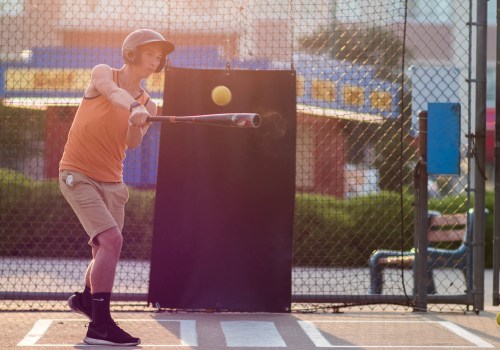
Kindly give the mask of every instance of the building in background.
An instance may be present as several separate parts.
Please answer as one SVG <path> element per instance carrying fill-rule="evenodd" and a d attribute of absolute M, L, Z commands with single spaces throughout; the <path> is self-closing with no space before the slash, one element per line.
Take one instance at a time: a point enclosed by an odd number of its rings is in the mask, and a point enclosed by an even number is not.
<path fill-rule="evenodd" d="M 298 99 L 308 97 L 299 103 L 316 118 L 338 119 L 340 125 L 355 111 L 359 115 L 369 113 L 385 117 L 399 115 L 393 84 L 374 80 L 363 84 L 353 80 L 346 88 L 345 79 L 331 69 L 336 60 L 323 61 L 316 66 L 303 67 L 295 54 L 302 38 L 337 21 L 357 25 L 386 26 L 401 34 L 404 12 L 399 2 L 388 0 L 362 1 L 330 0 L 314 4 L 276 0 L 270 7 L 267 0 L 241 1 L 237 2 L 228 0 L 168 1 L 160 6 L 156 0 L 145 0 L 140 3 L 126 0 L 9 0 L 0 10 L 2 36 L 0 74 L 0 93 L 5 98 L 22 97 L 28 89 L 36 101 L 63 99 L 64 103 L 76 103 L 87 81 L 90 67 L 99 62 L 121 65 L 120 46 L 129 31 L 142 27 L 152 28 L 163 33 L 180 48 L 170 57 L 175 64 L 195 66 L 201 54 L 207 63 L 206 67 L 223 68 L 229 63 L 234 68 L 268 69 L 276 60 L 298 70 Z M 427 72 L 418 76 L 413 85 L 424 84 L 427 91 L 411 89 L 413 100 L 412 117 L 428 102 L 448 102 L 451 97 L 467 106 L 466 68 L 468 63 L 468 28 L 464 19 L 468 12 L 468 0 L 415 0 L 409 2 L 406 45 L 408 52 L 406 66 L 408 75 L 412 77 L 411 65 Z M 329 163 L 319 157 L 297 162 L 297 166 L 303 166 L 311 172 L 299 183 L 302 187 L 343 197 L 376 191 L 379 180 L 373 157 L 373 145 L 368 141 L 365 145 L 355 144 L 363 151 L 343 154 L 331 164 L 343 168 L 330 178 L 318 176 Z M 312 133 L 303 125 L 298 140 L 298 151 L 314 155 L 312 144 L 323 147 L 308 138 Z M 494 80 L 494 38 L 495 26 L 489 26 L 488 44 L 489 84 Z M 353 188 L 350 177 L 359 178 L 359 174 L 367 174 L 360 190 L 331 190 L 330 182 L 342 182 L 341 188 Z M 148 83 L 148 89 L 160 99 L 163 88 L 163 77 L 157 74 Z M 357 117 L 341 130 L 347 135 L 352 132 L 353 123 L 364 124 L 364 119 Z M 447 80 L 435 72 L 453 72 L 451 86 L 441 87 Z M 336 153 L 352 148 L 352 137 L 345 137 L 346 145 L 337 148 Z M 489 19 L 495 19 L 494 3 L 490 1 Z M 374 90 L 380 96 L 389 93 L 389 97 L 370 97 Z M 488 101 L 491 108 L 495 93 L 490 93 Z M 290 8 L 292 11 L 275 11 L 274 8 Z M 383 108 L 370 109 L 370 102 Z M 255 13 L 254 8 L 270 10 Z M 434 78 L 440 82 L 432 89 Z M 492 123 L 488 122 L 490 139 Z M 389 103 L 391 107 L 384 107 L 380 104 Z M 494 115 L 494 111 L 490 109 L 488 115 Z M 6 67 L 16 68 L 9 72 Z"/>

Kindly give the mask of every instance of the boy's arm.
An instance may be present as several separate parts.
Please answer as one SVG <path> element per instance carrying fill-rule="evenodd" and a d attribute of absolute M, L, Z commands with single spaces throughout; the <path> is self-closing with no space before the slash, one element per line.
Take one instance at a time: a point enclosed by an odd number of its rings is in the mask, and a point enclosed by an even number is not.
<path fill-rule="evenodd" d="M 115 106 L 128 110 L 135 99 L 125 90 L 119 87 L 113 80 L 113 72 L 111 68 L 103 63 L 95 67 L 92 71 L 91 82 L 89 88 L 104 96 Z M 143 113 L 147 113 L 147 111 L 144 107 Z"/>
<path fill-rule="evenodd" d="M 125 90 L 117 86 L 113 79 L 113 73 L 110 67 L 106 65 L 99 65 L 93 68 L 91 82 L 89 89 L 94 90 L 106 97 L 113 105 L 125 109 L 130 109 L 132 105 L 136 100 Z M 147 108 L 142 105 L 133 108 L 129 118 L 129 126 L 127 131 L 126 140 L 127 147 L 131 148 L 135 148 L 139 146 L 146 131 L 149 125 L 146 121 L 146 118 L 151 115 Z"/>

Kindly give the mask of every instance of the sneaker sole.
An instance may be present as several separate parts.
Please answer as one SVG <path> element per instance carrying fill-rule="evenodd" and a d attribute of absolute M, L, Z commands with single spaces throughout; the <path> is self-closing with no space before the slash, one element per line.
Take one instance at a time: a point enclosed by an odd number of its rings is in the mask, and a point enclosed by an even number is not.
<path fill-rule="evenodd" d="M 121 343 L 116 343 L 111 341 L 86 337 L 83 340 L 86 344 L 91 345 L 100 345 L 119 346 L 134 346 L 138 345 L 142 342 L 139 339 L 137 342 Z"/>
<path fill-rule="evenodd" d="M 91 322 L 92 318 L 84 312 L 79 309 L 74 305 L 73 300 L 76 297 L 73 295 L 69 297 L 68 301 L 68 305 L 70 309 L 74 312 L 82 315 L 89 319 Z"/>

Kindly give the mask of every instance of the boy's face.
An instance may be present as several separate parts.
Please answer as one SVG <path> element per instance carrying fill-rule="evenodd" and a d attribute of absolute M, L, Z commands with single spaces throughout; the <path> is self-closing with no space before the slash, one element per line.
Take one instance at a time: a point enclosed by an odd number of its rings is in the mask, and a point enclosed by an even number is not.
<path fill-rule="evenodd" d="M 144 45 L 139 48 L 139 56 L 140 58 L 138 63 L 146 72 L 148 76 L 156 71 L 161 63 L 164 56 L 163 54 L 162 45 L 158 43 L 152 43 Z"/>

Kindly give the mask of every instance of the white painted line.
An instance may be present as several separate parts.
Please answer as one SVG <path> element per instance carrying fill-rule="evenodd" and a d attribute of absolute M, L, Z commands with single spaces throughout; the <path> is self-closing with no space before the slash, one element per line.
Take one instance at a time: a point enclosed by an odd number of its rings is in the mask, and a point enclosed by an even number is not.
<path fill-rule="evenodd" d="M 286 347 L 286 344 L 281 336 L 274 323 L 275 322 L 257 321 L 222 321 L 221 325 L 226 341 L 227 347 Z"/>
<path fill-rule="evenodd" d="M 456 334 L 458 336 L 465 339 L 476 346 L 461 346 L 445 345 L 441 346 L 429 345 L 362 345 L 333 345 L 324 337 L 319 329 L 315 325 L 315 323 L 400 323 L 403 321 L 389 320 L 311 320 L 309 321 L 297 321 L 305 333 L 316 347 L 331 348 L 434 348 L 438 349 L 442 348 L 453 349 L 457 349 L 494 348 L 494 346 L 468 331 L 450 322 L 444 321 L 424 321 L 412 320 L 404 321 L 404 323 L 416 323 L 439 324 Z"/>
<path fill-rule="evenodd" d="M 423 349 L 427 348 L 432 349 L 477 349 L 477 346 L 441 346 L 429 345 L 425 346 L 413 345 L 360 345 L 333 345 L 328 348 L 342 348 L 359 349 L 374 348 L 381 349 L 385 348 L 392 349 L 417 349 L 423 348 Z"/>
<path fill-rule="evenodd" d="M 198 345 L 198 341 L 196 327 L 196 321 L 194 320 L 180 320 L 180 335 L 181 345 L 184 346 L 190 346 L 197 347 Z"/>
<path fill-rule="evenodd" d="M 140 344 L 140 347 L 197 347 L 198 343 L 196 327 L 196 320 L 166 320 L 144 319 L 116 319 L 117 322 L 176 322 L 180 323 L 180 344 Z M 85 347 L 96 346 L 83 343 L 71 344 L 37 344 L 38 340 L 44 335 L 52 323 L 56 321 L 63 322 L 83 322 L 88 323 L 88 320 L 78 319 L 41 319 L 36 321 L 33 327 L 23 339 L 16 345 L 19 346 L 47 347 Z"/>
<path fill-rule="evenodd" d="M 46 332 L 52 323 L 52 320 L 48 319 L 41 319 L 36 321 L 32 328 L 26 335 L 16 346 L 34 346 L 37 342 Z"/>
<path fill-rule="evenodd" d="M 475 346 L 436 346 L 432 345 L 426 346 L 413 346 L 415 345 L 404 346 L 398 345 L 394 346 L 366 345 L 340 345 L 336 346 L 331 346 L 328 348 L 338 348 L 363 349 L 370 348 L 385 349 L 383 348 L 392 349 L 454 349 L 479 349 Z M 57 347 L 82 348 L 91 347 L 95 348 L 97 345 L 90 345 L 82 343 L 76 344 L 37 344 L 32 347 L 43 347 L 48 348 Z M 179 348 L 179 345 L 173 345 L 151 344 L 141 344 L 137 346 L 140 348 L 147 348 L 151 347 L 158 348 Z M 217 349 L 223 349 L 222 347 Z"/>
<path fill-rule="evenodd" d="M 36 347 L 42 347 L 46 348 L 53 347 L 68 347 L 72 348 L 76 347 L 79 348 L 92 347 L 96 348 L 96 345 L 91 345 L 83 343 L 77 343 L 75 344 L 37 344 L 31 345 L 29 346 Z M 184 345 L 172 344 L 141 344 L 137 346 L 140 347 L 146 347 L 171 348 L 169 347 L 175 348 L 184 347 Z"/>
<path fill-rule="evenodd" d="M 124 319 L 116 321 L 129 322 L 176 322 L 180 323 L 180 347 L 181 346 L 198 346 L 198 340 L 196 328 L 196 320 L 174 320 L 162 319 L 164 320 L 158 319 L 159 320 L 153 319 L 148 319 L 144 320 L 138 319 Z M 165 346 L 179 346 L 179 345 L 162 345 Z M 148 346 L 142 344 L 140 346 Z"/>
<path fill-rule="evenodd" d="M 314 344 L 317 347 L 333 347 L 333 346 L 322 334 L 319 330 L 314 324 L 313 322 L 309 321 L 298 321 L 299 325 Z"/>
<path fill-rule="evenodd" d="M 446 321 L 439 321 L 438 323 L 449 330 L 461 337 L 481 348 L 493 348 L 495 347 L 491 344 L 483 340 L 474 334 L 453 323 Z"/>
<path fill-rule="evenodd" d="M 412 320 L 402 320 L 404 321 L 398 320 L 311 320 L 307 322 L 318 323 L 398 323 L 398 324 L 403 322 L 406 323 L 435 323 L 439 321 L 434 321 Z"/>

